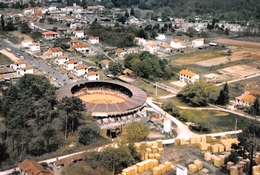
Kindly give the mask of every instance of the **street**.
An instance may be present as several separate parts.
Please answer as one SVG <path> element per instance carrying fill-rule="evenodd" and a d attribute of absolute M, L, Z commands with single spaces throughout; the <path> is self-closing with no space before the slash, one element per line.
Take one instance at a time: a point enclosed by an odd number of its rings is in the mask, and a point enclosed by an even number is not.
<path fill-rule="evenodd" d="M 45 73 L 45 76 L 48 76 L 56 79 L 57 82 L 60 82 L 60 84 L 65 83 L 63 84 L 73 83 L 74 81 L 69 79 L 67 75 L 63 74 L 59 71 L 54 68 L 51 64 L 47 64 L 48 62 L 47 60 L 43 60 L 39 58 L 38 60 L 27 54 L 29 53 L 20 51 L 20 49 L 15 46 L 10 42 L 5 40 L 1 40 L 1 45 L 2 43 L 1 49 L 3 49 L 10 48 L 12 53 L 14 54 L 18 54 L 17 53 L 24 57 L 24 60 L 28 63 L 26 64 L 31 65 L 43 72 L 44 75 Z"/>

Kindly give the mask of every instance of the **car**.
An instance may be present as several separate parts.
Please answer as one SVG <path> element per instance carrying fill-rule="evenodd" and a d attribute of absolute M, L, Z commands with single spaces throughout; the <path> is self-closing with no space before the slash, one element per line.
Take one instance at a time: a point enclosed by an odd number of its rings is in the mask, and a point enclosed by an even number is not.
<path fill-rule="evenodd" d="M 38 60 L 39 58 L 40 57 L 36 55 L 32 56 L 34 57 L 34 59 Z"/>
<path fill-rule="evenodd" d="M 24 60 L 24 56 L 20 56 L 20 59 L 23 60 Z"/>
<path fill-rule="evenodd" d="M 30 52 L 27 53 L 29 54 L 27 55 L 32 56 L 32 53 Z"/>
<path fill-rule="evenodd" d="M 47 62 L 46 64 L 50 66 L 51 66 L 51 63 Z"/>
<path fill-rule="evenodd" d="M 6 48 L 7 51 L 10 52 L 11 52 L 11 49 L 10 48 Z"/>
<path fill-rule="evenodd" d="M 18 53 L 15 54 L 19 57 L 20 57 L 20 54 Z"/>
<path fill-rule="evenodd" d="M 23 52 L 25 52 L 25 49 L 22 47 L 20 47 L 20 51 Z"/>
<path fill-rule="evenodd" d="M 112 78 L 115 76 L 111 74 L 107 74 L 107 77 Z"/>
<path fill-rule="evenodd" d="M 44 70 L 43 73 L 45 76 L 47 74 Z"/>

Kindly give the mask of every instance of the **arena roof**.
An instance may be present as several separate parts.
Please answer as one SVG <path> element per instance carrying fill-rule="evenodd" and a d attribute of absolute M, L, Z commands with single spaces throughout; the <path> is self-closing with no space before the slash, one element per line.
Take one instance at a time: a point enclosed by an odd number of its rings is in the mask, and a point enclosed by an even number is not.
<path fill-rule="evenodd" d="M 83 102 L 85 105 L 88 111 L 91 111 L 93 116 L 104 117 L 122 115 L 127 114 L 138 111 L 140 109 L 145 105 L 147 97 L 146 93 L 142 90 L 135 86 L 117 81 L 110 81 L 99 80 L 95 81 L 82 81 L 66 85 L 57 90 L 57 96 L 58 100 L 62 100 L 61 99 L 66 96 L 69 97 L 73 96 L 71 89 L 77 86 L 79 87 L 94 83 L 102 85 L 108 84 L 113 85 L 118 85 L 128 89 L 132 94 L 133 95 L 125 100 L 126 101 L 115 103 L 110 104 L 106 103 L 99 103 Z"/>

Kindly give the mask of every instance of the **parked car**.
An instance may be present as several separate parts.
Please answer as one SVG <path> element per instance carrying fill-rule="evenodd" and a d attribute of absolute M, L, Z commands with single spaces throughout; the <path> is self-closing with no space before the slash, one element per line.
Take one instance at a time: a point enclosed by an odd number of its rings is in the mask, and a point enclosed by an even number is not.
<path fill-rule="evenodd" d="M 20 51 L 23 52 L 25 52 L 25 49 L 22 47 L 20 47 Z"/>
<path fill-rule="evenodd" d="M 34 57 L 34 59 L 38 60 L 39 58 L 40 57 L 36 55 L 32 56 Z"/>
<path fill-rule="evenodd" d="M 6 48 L 7 51 L 10 52 L 11 52 L 11 49 L 10 48 Z"/>
<path fill-rule="evenodd" d="M 20 59 L 23 60 L 24 60 L 24 56 L 20 56 Z"/>

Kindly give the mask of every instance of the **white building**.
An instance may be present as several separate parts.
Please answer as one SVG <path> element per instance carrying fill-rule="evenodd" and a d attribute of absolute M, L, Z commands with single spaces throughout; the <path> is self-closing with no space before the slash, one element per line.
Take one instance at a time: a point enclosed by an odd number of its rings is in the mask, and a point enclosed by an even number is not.
<path fill-rule="evenodd" d="M 40 43 L 39 42 L 35 42 L 29 45 L 29 51 L 34 52 L 40 52 L 41 51 L 40 48 Z"/>
<path fill-rule="evenodd" d="M 235 104 L 238 105 L 245 107 L 251 107 L 249 106 L 253 105 L 254 102 L 256 98 L 255 95 L 258 96 L 260 95 L 260 92 L 255 90 L 250 90 L 252 91 L 245 91 L 242 95 L 235 98 Z"/>
<path fill-rule="evenodd" d="M 84 30 L 79 30 L 75 32 L 75 37 L 80 38 L 81 39 L 85 37 L 84 34 Z"/>
<path fill-rule="evenodd" d="M 199 75 L 192 72 L 188 70 L 184 70 L 184 69 L 180 71 L 180 75 L 179 80 L 183 82 L 189 83 L 193 83 L 199 80 L 200 76 Z"/>
<path fill-rule="evenodd" d="M 76 44 L 73 46 L 76 51 L 84 53 L 88 53 L 91 49 L 89 44 L 81 43 L 80 44 Z"/>
<path fill-rule="evenodd" d="M 44 38 L 44 39 L 49 40 L 56 39 L 58 37 L 58 33 L 53 31 L 45 31 L 47 32 L 43 32 L 42 34 Z"/>
<path fill-rule="evenodd" d="M 136 37 L 135 36 L 135 41 L 137 45 L 145 45 L 146 44 L 146 40 L 142 38 Z"/>
<path fill-rule="evenodd" d="M 70 60 L 65 63 L 65 68 L 68 70 L 74 70 L 78 65 L 78 61 L 76 60 Z"/>
<path fill-rule="evenodd" d="M 43 53 L 44 58 L 46 59 L 59 57 L 63 55 L 62 49 L 59 47 L 53 47 L 55 48 L 51 48 L 47 50 L 47 51 Z"/>
<path fill-rule="evenodd" d="M 21 47 L 28 48 L 30 44 L 34 43 L 33 42 L 33 40 L 31 39 L 24 39 L 21 43 Z"/>
<path fill-rule="evenodd" d="M 192 47 L 199 47 L 204 45 L 204 38 L 198 38 L 192 41 Z"/>
<path fill-rule="evenodd" d="M 26 66 L 26 62 L 24 61 L 16 61 L 9 66 L 15 70 L 22 69 L 20 68 L 25 68 Z"/>
<path fill-rule="evenodd" d="M 17 70 L 17 73 L 23 76 L 26 74 L 33 74 L 34 73 L 34 69 L 33 66 L 27 66 L 29 67 L 22 68 Z"/>
<path fill-rule="evenodd" d="M 175 49 L 179 49 L 186 48 L 186 44 L 178 39 L 175 39 L 170 42 L 170 46 Z"/>
<path fill-rule="evenodd" d="M 157 40 L 162 40 L 166 39 L 166 36 L 163 34 L 157 34 L 159 35 L 154 38 Z"/>
<path fill-rule="evenodd" d="M 75 74 L 76 76 L 80 76 L 85 75 L 88 71 L 88 66 L 84 65 L 80 65 L 76 67 L 75 70 Z"/>
<path fill-rule="evenodd" d="M 85 75 L 85 79 L 90 80 L 99 80 L 100 79 L 99 74 L 99 72 L 89 72 Z"/>
<path fill-rule="evenodd" d="M 55 63 L 59 65 L 64 65 L 65 63 L 65 62 L 69 61 L 68 56 L 60 56 L 55 59 Z"/>
<path fill-rule="evenodd" d="M 98 44 L 99 42 L 99 37 L 95 36 L 90 36 L 88 40 L 89 43 L 92 44 Z"/>

